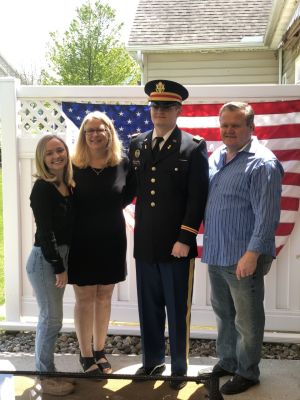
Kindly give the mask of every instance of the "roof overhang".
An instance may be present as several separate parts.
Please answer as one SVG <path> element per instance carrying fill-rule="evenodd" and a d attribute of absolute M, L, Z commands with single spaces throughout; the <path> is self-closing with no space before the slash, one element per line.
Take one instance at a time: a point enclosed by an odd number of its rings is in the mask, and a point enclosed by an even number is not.
<path fill-rule="evenodd" d="M 268 23 L 264 40 L 264 44 L 271 49 L 277 49 L 280 45 L 283 37 L 288 28 L 290 22 L 296 10 L 300 3 L 300 0 L 273 0 L 272 8 Z"/>
<path fill-rule="evenodd" d="M 248 41 L 244 42 L 240 42 L 228 43 L 221 43 L 200 45 L 190 44 L 178 44 L 156 45 L 143 45 L 145 44 L 137 45 L 127 45 L 126 48 L 130 53 L 134 53 L 139 52 L 144 53 L 177 52 L 201 52 L 205 53 L 212 52 L 221 52 L 230 50 L 235 51 L 243 51 L 247 50 L 251 51 L 262 50 L 268 50 L 268 47 L 263 44 L 265 43 L 259 43 L 256 41 L 252 42 Z"/>
<path fill-rule="evenodd" d="M 19 74 L 17 70 L 10 64 L 4 56 L 0 53 L 0 69 L 5 75 L 6 76 L 10 76 L 12 75 L 19 78 Z"/>

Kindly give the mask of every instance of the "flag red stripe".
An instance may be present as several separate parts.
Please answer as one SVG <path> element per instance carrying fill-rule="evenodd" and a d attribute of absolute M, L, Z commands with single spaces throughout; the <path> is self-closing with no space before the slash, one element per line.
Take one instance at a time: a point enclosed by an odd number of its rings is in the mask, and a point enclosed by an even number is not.
<path fill-rule="evenodd" d="M 269 102 L 253 103 L 249 103 L 252 105 L 255 115 L 268 114 L 281 114 L 295 112 L 300 111 L 300 100 L 293 100 L 289 101 L 281 101 Z"/>
<path fill-rule="evenodd" d="M 273 152 L 276 156 L 281 162 L 286 161 L 296 160 L 300 160 L 300 149 L 293 149 L 291 150 L 273 150 Z"/>
<path fill-rule="evenodd" d="M 276 230 L 276 236 L 286 236 L 290 234 L 291 233 L 293 229 L 295 224 L 293 223 L 279 223 L 279 224 Z"/>
<path fill-rule="evenodd" d="M 218 128 L 191 128 L 189 127 L 187 128 L 180 126 L 180 128 L 189 133 L 193 135 L 198 135 L 202 137 L 207 140 L 212 141 L 219 141 L 221 140 L 220 133 L 220 129 Z"/>
<path fill-rule="evenodd" d="M 284 138 L 282 139 L 289 138 L 300 137 L 300 125 L 298 124 L 289 124 L 288 125 L 284 125 L 262 126 L 256 126 L 255 129 L 255 134 L 260 140 L 273 138 L 272 139 Z"/>
<path fill-rule="evenodd" d="M 300 174 L 296 173 L 285 172 L 283 180 L 283 184 L 285 185 L 289 185 L 300 186 Z"/>
<path fill-rule="evenodd" d="M 299 200 L 298 198 L 286 197 L 282 197 L 281 200 L 281 209 L 283 210 L 298 211 L 299 205 Z"/>
<path fill-rule="evenodd" d="M 284 139 L 300 137 L 300 124 L 292 124 L 290 125 L 286 125 L 264 126 L 256 126 L 254 134 L 258 137 L 259 140 L 276 139 Z M 197 135 L 201 136 L 207 140 L 212 141 L 221 141 L 220 133 L 220 129 L 218 127 L 214 128 L 210 128 L 188 127 L 186 128 L 180 124 L 180 128 L 188 132 L 193 135 Z"/>
<path fill-rule="evenodd" d="M 256 115 L 269 114 L 279 114 L 295 112 L 300 111 L 300 100 L 294 100 L 290 101 L 286 101 L 278 102 L 279 101 L 272 102 L 254 103 L 250 103 L 252 106 Z M 181 115 L 186 117 L 201 116 L 205 117 L 210 116 L 218 116 L 221 107 L 224 103 L 217 104 L 197 104 L 191 105 L 187 104 L 183 105 Z"/>
<path fill-rule="evenodd" d="M 203 117 L 212 116 L 218 116 L 220 108 L 221 108 L 222 104 L 198 104 L 188 105 L 186 104 L 182 106 L 182 110 L 180 115 L 186 117 L 192 117 L 199 116 Z"/>
<path fill-rule="evenodd" d="M 283 247 L 283 245 L 282 245 L 277 248 L 276 249 L 276 256 L 277 256 Z"/>
<path fill-rule="evenodd" d="M 203 246 L 199 246 L 197 247 L 198 253 L 198 257 L 200 257 L 201 258 L 203 250 Z"/>

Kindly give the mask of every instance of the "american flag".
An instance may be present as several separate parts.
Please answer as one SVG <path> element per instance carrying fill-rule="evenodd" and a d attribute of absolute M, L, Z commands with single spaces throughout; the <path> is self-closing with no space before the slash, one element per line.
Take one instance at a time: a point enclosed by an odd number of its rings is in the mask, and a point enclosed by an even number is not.
<path fill-rule="evenodd" d="M 280 223 L 276 232 L 276 246 L 277 255 L 286 242 L 294 227 L 299 207 L 300 191 L 300 99 L 298 100 L 251 103 L 255 113 L 255 134 L 261 143 L 273 151 L 281 162 L 285 171 L 282 194 Z M 117 131 L 125 147 L 128 147 L 130 135 L 136 132 L 142 132 L 153 128 L 148 106 L 140 105 L 111 105 L 72 103 L 63 103 L 63 110 L 67 117 L 71 119 L 78 128 L 85 115 L 91 111 L 98 110 L 106 113 L 114 122 Z M 177 122 L 180 128 L 192 134 L 204 137 L 207 142 L 209 154 L 222 144 L 220 139 L 218 113 L 222 104 L 190 104 L 184 106 L 180 117 Z M 134 226 L 134 206 L 129 206 L 126 211 L 127 217 L 127 222 L 130 226 Z M 203 230 L 201 226 L 197 240 L 200 256 L 202 252 Z"/>
<path fill-rule="evenodd" d="M 122 142 L 125 149 L 128 149 L 130 140 L 130 135 L 134 133 L 147 131 L 153 128 L 153 125 L 150 116 L 149 106 L 145 105 L 122 105 L 100 104 L 78 103 L 63 102 L 62 107 L 63 111 L 68 118 L 79 128 L 85 116 L 89 113 L 95 111 L 100 111 L 106 114 L 113 122 L 118 135 Z"/>

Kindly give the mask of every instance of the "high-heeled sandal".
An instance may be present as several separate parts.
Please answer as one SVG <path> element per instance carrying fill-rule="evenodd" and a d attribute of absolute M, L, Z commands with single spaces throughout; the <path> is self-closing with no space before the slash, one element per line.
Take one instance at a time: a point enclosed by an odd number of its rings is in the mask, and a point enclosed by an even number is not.
<path fill-rule="evenodd" d="M 99 351 L 97 351 L 93 350 L 93 353 L 95 361 L 99 369 L 102 373 L 110 374 L 112 373 L 112 369 L 111 365 L 107 359 L 103 349 Z M 101 361 L 101 359 L 105 359 L 105 361 Z M 110 370 L 108 371 L 104 372 L 106 371 L 104 370 Z"/>
<path fill-rule="evenodd" d="M 97 364 L 96 363 L 94 357 L 83 357 L 80 352 L 80 355 L 79 360 L 83 370 L 86 374 L 94 376 L 101 376 L 101 373 Z M 88 369 L 94 365 L 96 365 L 97 367 L 97 368 L 90 370 Z"/>

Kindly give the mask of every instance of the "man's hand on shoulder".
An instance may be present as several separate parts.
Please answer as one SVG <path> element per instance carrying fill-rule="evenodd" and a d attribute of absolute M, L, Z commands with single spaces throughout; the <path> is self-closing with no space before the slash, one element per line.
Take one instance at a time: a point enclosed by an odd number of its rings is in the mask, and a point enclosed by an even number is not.
<path fill-rule="evenodd" d="M 255 272 L 257 265 L 257 260 L 260 254 L 256 252 L 248 251 L 247 250 L 243 256 L 242 256 L 238 262 L 236 270 L 236 275 L 238 280 L 245 277 L 251 276 Z"/>
<path fill-rule="evenodd" d="M 174 244 L 171 254 L 171 255 L 177 258 L 186 257 L 188 256 L 190 248 L 191 247 L 187 245 L 178 241 Z"/>

